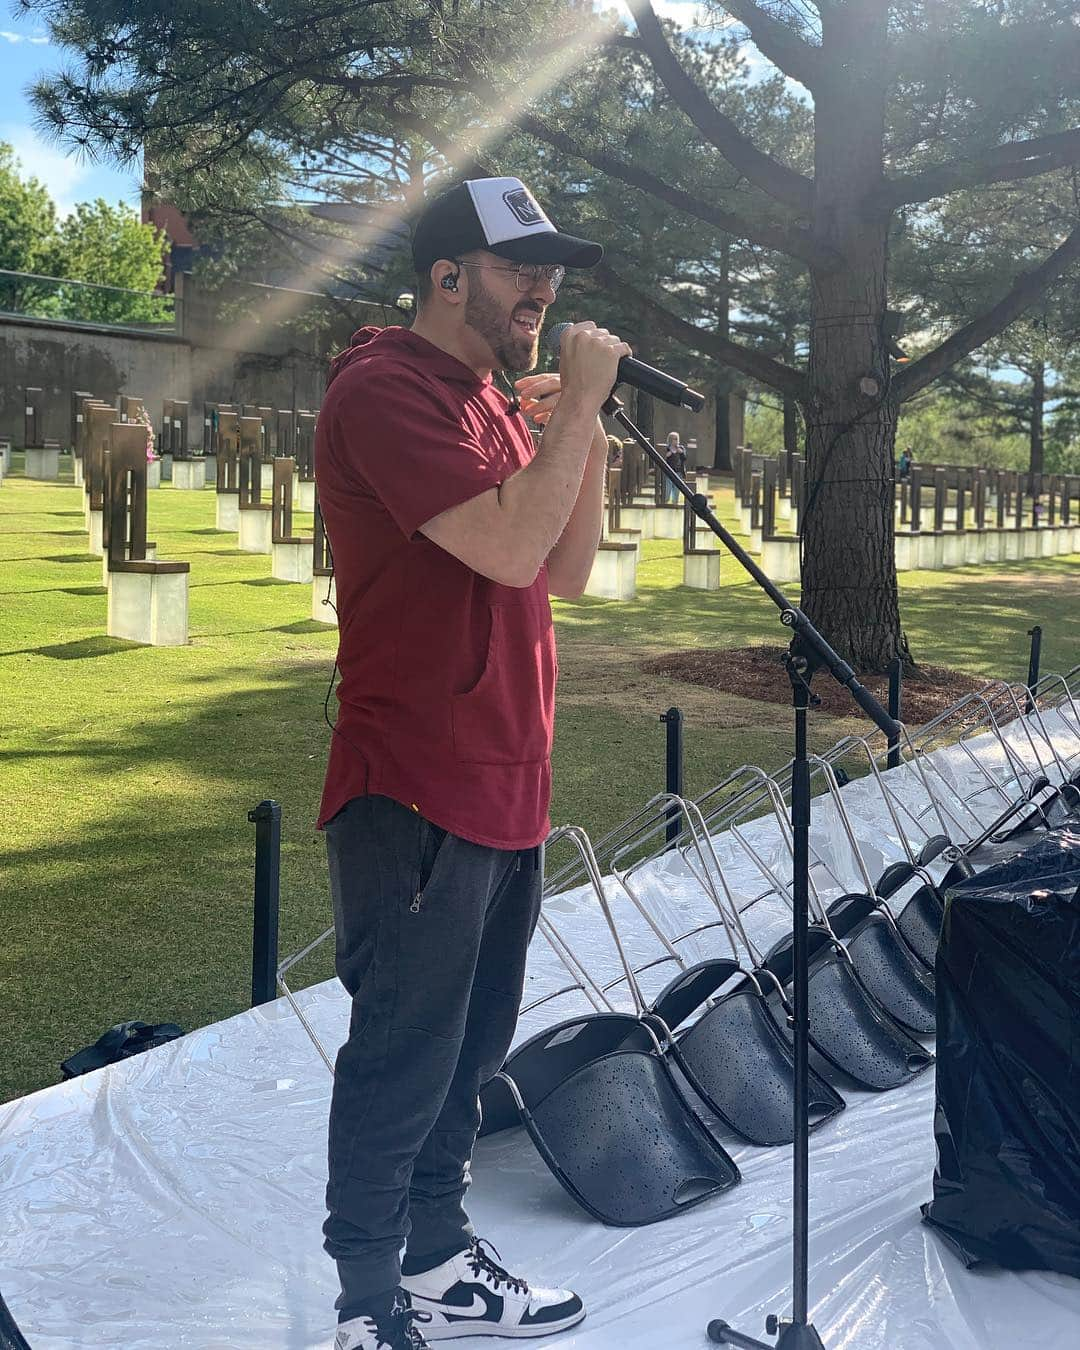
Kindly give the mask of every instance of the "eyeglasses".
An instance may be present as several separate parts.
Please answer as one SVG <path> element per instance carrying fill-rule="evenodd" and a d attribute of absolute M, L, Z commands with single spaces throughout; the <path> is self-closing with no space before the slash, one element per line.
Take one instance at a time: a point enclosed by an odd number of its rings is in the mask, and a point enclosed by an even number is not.
<path fill-rule="evenodd" d="M 556 294 L 566 275 L 566 268 L 561 265 L 546 265 L 523 263 L 515 267 L 503 267 L 498 265 L 473 262 L 453 259 L 460 266 L 483 268 L 515 274 L 517 291 L 524 293 L 531 291 L 541 282 L 546 283 Z"/>

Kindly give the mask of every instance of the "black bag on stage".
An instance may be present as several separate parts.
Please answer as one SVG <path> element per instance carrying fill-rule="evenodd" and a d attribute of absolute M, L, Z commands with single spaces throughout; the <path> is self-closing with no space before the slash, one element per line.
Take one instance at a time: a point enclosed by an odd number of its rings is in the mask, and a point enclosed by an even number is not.
<path fill-rule="evenodd" d="M 950 1243 L 969 1267 L 984 1262 L 1011 1269 L 1045 1269 L 1080 1277 L 1080 836 L 1066 833 L 1044 838 L 1022 854 L 949 889 L 937 961 L 936 1167 L 932 1201 L 921 1209 L 926 1222 Z"/>
<path fill-rule="evenodd" d="M 184 1034 L 180 1025 L 166 1023 L 150 1025 L 140 1021 L 131 1021 L 113 1026 L 92 1045 L 77 1052 L 64 1061 L 60 1066 L 63 1079 L 69 1079 L 120 1061 L 178 1038 Z"/>

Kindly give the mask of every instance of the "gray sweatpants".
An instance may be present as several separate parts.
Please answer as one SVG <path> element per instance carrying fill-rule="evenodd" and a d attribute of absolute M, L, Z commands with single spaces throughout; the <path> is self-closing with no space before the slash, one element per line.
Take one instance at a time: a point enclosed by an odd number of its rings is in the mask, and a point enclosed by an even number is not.
<path fill-rule="evenodd" d="M 399 1285 L 403 1243 L 408 1273 L 428 1269 L 464 1249 L 473 1233 L 464 1209 L 470 1159 L 480 1121 L 478 1089 L 499 1070 L 511 1043 L 523 990 L 527 948 L 538 917 L 542 884 L 540 850 L 509 851 L 483 847 L 446 832 L 388 797 L 353 798 L 325 827 L 336 934 L 336 971 L 353 1000 L 349 1037 L 338 1054 L 330 1115 L 326 1250 L 336 1260 L 343 1293 L 336 1304 L 344 1321 Z"/>

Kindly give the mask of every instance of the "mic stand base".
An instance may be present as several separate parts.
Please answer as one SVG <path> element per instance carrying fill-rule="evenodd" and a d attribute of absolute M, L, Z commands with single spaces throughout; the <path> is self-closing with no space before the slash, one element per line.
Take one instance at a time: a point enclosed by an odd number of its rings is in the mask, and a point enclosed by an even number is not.
<path fill-rule="evenodd" d="M 823 1343 L 814 1327 L 803 1323 L 784 1323 L 779 1326 L 779 1336 L 774 1345 L 747 1336 L 733 1329 L 726 1322 L 715 1320 L 708 1324 L 707 1333 L 710 1341 L 723 1345 L 733 1346 L 738 1350 L 824 1350 Z M 775 1319 L 769 1318 L 767 1325 L 771 1335 Z"/>

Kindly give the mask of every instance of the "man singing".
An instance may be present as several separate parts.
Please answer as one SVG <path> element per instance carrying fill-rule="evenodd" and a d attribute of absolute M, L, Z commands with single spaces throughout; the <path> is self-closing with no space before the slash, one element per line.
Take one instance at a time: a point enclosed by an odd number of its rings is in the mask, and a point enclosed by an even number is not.
<path fill-rule="evenodd" d="M 549 596 L 577 597 L 584 589 L 600 539 L 607 441 L 598 418 L 628 345 L 589 322 L 573 325 L 562 337 L 559 374 L 526 376 L 515 384 L 522 408 L 544 431 L 537 450 L 524 417 L 493 384 L 494 372 L 529 372 L 536 364 L 540 330 L 567 268 L 591 268 L 602 258 L 601 246 L 559 232 L 517 178 L 465 181 L 429 202 L 414 231 L 418 310 L 413 328 L 362 329 L 333 365 L 316 437 L 316 479 L 335 569 L 340 633 L 340 702 L 319 819 L 326 832 L 339 976 L 353 998 L 349 1038 L 338 1055 L 330 1119 L 326 1243 L 341 1280 L 336 1350 L 415 1350 L 430 1341 L 480 1334 L 530 1338 L 567 1329 L 585 1315 L 576 1293 L 536 1288 L 501 1267 L 476 1236 L 464 1209 L 482 1085 L 499 1070 L 512 1040 L 542 885 L 540 846 L 548 831 L 556 659 Z"/>

